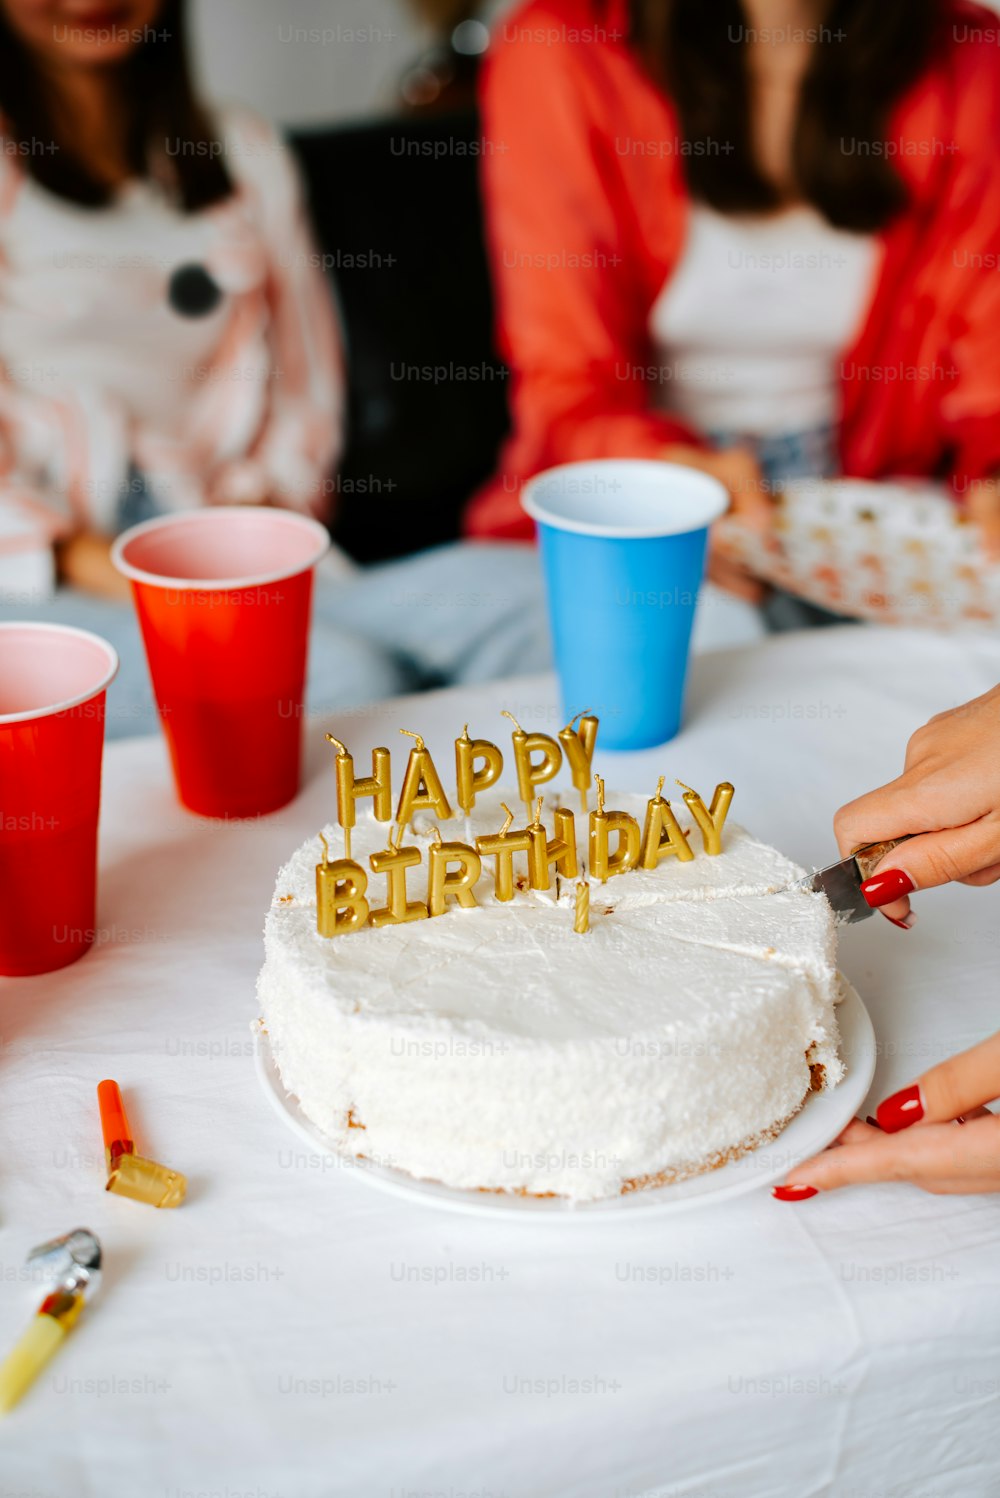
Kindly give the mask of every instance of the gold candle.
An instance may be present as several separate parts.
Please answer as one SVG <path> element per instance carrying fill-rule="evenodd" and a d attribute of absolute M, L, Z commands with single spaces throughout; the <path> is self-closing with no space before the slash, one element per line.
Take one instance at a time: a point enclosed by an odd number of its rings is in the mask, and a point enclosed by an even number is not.
<path fill-rule="evenodd" d="M 373 874 L 385 874 L 387 881 L 387 902 L 385 907 L 371 910 L 369 920 L 373 927 L 380 928 L 389 924 L 405 923 L 429 917 L 427 905 L 418 901 L 408 902 L 406 886 L 406 870 L 421 864 L 421 849 L 415 846 L 399 847 L 397 842 L 402 835 L 402 827 L 396 826 L 395 837 L 391 832 L 386 850 L 369 855 L 369 863 Z"/>
<path fill-rule="evenodd" d="M 521 852 L 531 855 L 532 843 L 530 829 L 513 832 L 509 831 L 514 815 L 506 805 L 502 803 L 506 818 L 497 834 L 481 836 L 476 839 L 476 849 L 481 857 L 495 857 L 496 862 L 495 883 L 495 893 L 498 900 L 506 902 L 513 898 L 514 888 L 513 859 L 515 853 Z"/>
<path fill-rule="evenodd" d="M 455 740 L 457 802 L 467 817 L 474 808 L 477 794 L 496 784 L 503 771 L 503 757 L 499 748 L 488 740 L 470 738 L 467 723 L 461 737 Z M 478 758 L 485 762 L 478 771 L 474 764 Z"/>
<path fill-rule="evenodd" d="M 446 911 L 448 897 L 454 897 L 458 904 L 467 908 L 474 908 L 478 905 L 473 888 L 481 873 L 481 859 L 475 849 L 461 842 L 442 842 L 438 831 L 438 843 L 429 849 L 429 867 L 427 904 L 430 917 L 440 916 Z M 458 865 L 454 872 L 448 868 L 451 864 Z"/>
<path fill-rule="evenodd" d="M 549 735 L 540 732 L 526 733 L 508 711 L 504 710 L 502 715 L 508 718 L 514 725 L 512 740 L 517 773 L 519 798 L 523 801 L 530 815 L 536 792 L 536 787 L 549 781 L 558 773 L 562 763 L 562 752 L 558 743 Z M 532 757 L 536 752 L 542 756 L 536 763 Z"/>
<path fill-rule="evenodd" d="M 709 855 L 718 855 L 722 848 L 722 832 L 734 793 L 734 786 L 726 781 L 716 786 L 710 808 L 706 808 L 699 794 L 678 780 L 677 784 L 681 786 L 684 792 L 683 798 L 702 833 L 705 853 Z"/>
<path fill-rule="evenodd" d="M 453 813 L 429 751 L 421 735 L 401 729 L 401 733 L 414 739 L 416 744 L 410 753 L 396 812 L 396 822 L 405 827 L 412 819 L 413 813 L 418 810 L 432 810 L 440 821 L 452 818 Z"/>
<path fill-rule="evenodd" d="M 390 821 L 392 816 L 391 791 L 391 763 L 389 750 L 383 746 L 372 750 L 372 776 L 355 780 L 352 757 L 342 742 L 328 732 L 324 737 L 339 750 L 335 762 L 338 811 L 338 822 L 344 832 L 344 846 L 345 858 L 351 858 L 351 830 L 356 823 L 356 799 L 373 796 L 374 814 L 378 821 Z"/>
<path fill-rule="evenodd" d="M 575 820 L 572 812 L 563 808 L 557 808 L 554 813 L 555 835 L 551 840 L 547 839 L 544 827 L 540 823 L 541 798 L 539 798 L 534 821 L 528 830 L 531 841 L 529 856 L 529 876 L 532 889 L 546 890 L 551 887 L 550 867 L 554 865 L 565 878 L 575 878 L 578 872 Z"/>
<path fill-rule="evenodd" d="M 680 861 L 691 861 L 695 857 L 687 838 L 676 819 L 669 802 L 661 796 L 664 780 L 662 775 L 658 781 L 654 797 L 648 800 L 639 863 L 643 869 L 651 870 L 656 868 L 660 860 L 668 856 L 677 856 Z"/>
<path fill-rule="evenodd" d="M 592 763 L 597 737 L 599 722 L 597 717 L 585 710 L 582 714 L 577 714 L 559 733 L 558 737 L 571 770 L 573 786 L 580 792 L 582 811 L 588 811 L 588 793 L 591 785 Z M 575 728 L 576 718 L 580 719 L 579 728 Z"/>
<path fill-rule="evenodd" d="M 589 930 L 589 920 L 590 898 L 589 883 L 585 880 L 577 883 L 576 892 L 574 927 L 574 932 L 578 934 L 586 934 Z"/>
<path fill-rule="evenodd" d="M 316 867 L 317 932 L 324 937 L 331 937 L 357 930 L 366 925 L 369 914 L 369 906 L 365 894 L 367 887 L 367 876 L 362 866 L 349 859 L 330 861 L 327 840 L 321 832 L 319 836 L 323 846 L 323 860 Z"/>
<path fill-rule="evenodd" d="M 618 811 L 606 812 L 604 804 L 604 780 L 599 776 L 595 776 L 597 788 L 597 811 L 590 813 L 589 836 L 589 856 L 590 874 L 603 882 L 634 867 L 639 857 L 641 836 L 638 824 L 629 814 Z M 610 854 L 610 837 L 617 834 L 618 842 L 614 854 Z"/>

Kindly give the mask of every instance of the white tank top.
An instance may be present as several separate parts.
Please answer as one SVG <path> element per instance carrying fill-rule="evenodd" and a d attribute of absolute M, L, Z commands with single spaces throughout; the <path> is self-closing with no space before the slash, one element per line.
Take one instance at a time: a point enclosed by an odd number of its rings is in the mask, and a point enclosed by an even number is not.
<path fill-rule="evenodd" d="M 657 372 L 660 403 L 704 432 L 725 432 L 760 437 L 796 433 L 835 422 L 840 359 L 855 337 L 870 301 L 878 251 L 873 237 L 834 229 L 811 207 L 797 207 L 767 217 L 725 216 L 698 204 L 692 206 L 686 244 L 679 262 L 651 310 L 649 327 L 660 364 Z"/>

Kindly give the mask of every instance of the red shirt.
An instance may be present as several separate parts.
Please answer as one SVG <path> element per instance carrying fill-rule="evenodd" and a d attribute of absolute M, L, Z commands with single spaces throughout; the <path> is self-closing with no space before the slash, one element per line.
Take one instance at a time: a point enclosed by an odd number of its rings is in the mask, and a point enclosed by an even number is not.
<path fill-rule="evenodd" d="M 512 432 L 492 481 L 473 498 L 465 520 L 469 535 L 530 537 L 534 527 L 518 506 L 520 485 L 531 474 L 556 463 L 613 456 L 658 456 L 669 442 L 703 440 L 668 413 L 652 408 L 649 384 L 623 372 L 658 363 L 649 335 L 649 311 L 681 257 L 690 201 L 684 180 L 681 130 L 671 101 L 653 84 L 627 43 L 627 0 L 533 0 L 497 25 L 483 80 L 483 160 L 488 232 L 497 295 L 500 348 L 511 369 Z M 878 238 L 881 254 L 870 303 L 853 347 L 844 351 L 839 371 L 841 471 L 857 477 L 949 476 L 960 494 L 969 481 L 1000 470 L 1000 19 L 968 0 L 949 0 L 931 66 L 895 109 L 885 145 L 910 192 L 909 207 Z"/>

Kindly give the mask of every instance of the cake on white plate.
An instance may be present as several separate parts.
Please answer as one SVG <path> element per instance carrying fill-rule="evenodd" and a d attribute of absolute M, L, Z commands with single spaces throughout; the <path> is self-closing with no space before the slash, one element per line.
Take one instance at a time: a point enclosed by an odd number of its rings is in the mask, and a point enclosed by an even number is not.
<path fill-rule="evenodd" d="M 265 926 L 265 960 L 258 982 L 259 1011 L 283 1084 L 336 1151 L 453 1187 L 590 1201 L 677 1180 L 718 1166 L 775 1137 L 813 1091 L 841 1079 L 835 1004 L 839 996 L 832 914 L 824 896 L 791 886 L 804 871 L 733 823 L 726 823 L 720 854 L 707 857 L 694 836 L 695 857 L 590 883 L 590 930 L 574 931 L 576 881 L 554 878 L 550 891 L 531 889 L 521 870 L 513 898 L 501 904 L 493 891 L 492 861 L 484 859 L 475 910 L 453 906 L 437 918 L 363 929 L 331 939 L 317 934 L 316 866 L 323 856 L 319 839 L 310 837 L 279 872 Z M 460 815 L 442 826 L 444 838 L 466 840 L 497 829 L 517 792 L 494 789 L 481 796 L 469 821 Z M 351 856 L 367 868 L 369 855 L 386 847 L 388 828 L 359 808 Z M 420 812 L 403 841 L 427 849 L 435 836 L 433 819 Z M 646 797 L 608 793 L 608 804 L 643 821 Z M 576 813 L 580 863 L 587 852 L 585 817 Z M 334 854 L 344 847 L 339 827 L 324 829 Z M 421 871 L 414 869 L 408 897 L 422 898 Z M 385 880 L 373 874 L 369 894 L 379 903 Z M 550 798 L 576 811 L 573 792 Z"/>

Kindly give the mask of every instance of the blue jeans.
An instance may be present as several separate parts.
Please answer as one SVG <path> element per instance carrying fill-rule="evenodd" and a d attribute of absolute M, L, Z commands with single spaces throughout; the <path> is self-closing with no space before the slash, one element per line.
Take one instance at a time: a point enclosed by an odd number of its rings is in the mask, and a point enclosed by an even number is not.
<path fill-rule="evenodd" d="M 315 714 L 341 711 L 390 697 L 448 684 L 469 685 L 506 676 L 539 673 L 552 667 L 540 562 L 534 544 L 458 541 L 388 563 L 341 572 L 323 562 L 316 572 L 306 705 Z M 122 664 L 108 698 L 108 738 L 154 732 L 157 722 L 141 640 L 131 605 L 101 599 L 64 587 L 51 600 L 33 605 L 0 603 L 0 619 L 41 619 L 85 628 L 110 640 Z M 755 443 L 764 474 L 770 483 L 832 470 L 832 432 L 823 430 Z M 750 641 L 762 627 L 750 607 L 714 590 L 713 609 L 703 610 L 695 629 L 695 649 Z M 777 591 L 764 608 L 768 628 L 787 629 L 835 621 L 837 617 Z M 138 474 L 131 475 L 123 493 L 116 522 L 120 531 L 158 514 L 156 504 Z M 712 639 L 713 616 L 722 615 L 720 635 Z M 720 447 L 738 438 L 733 434 L 716 434 Z M 744 612 L 749 621 L 728 616 Z"/>
<path fill-rule="evenodd" d="M 321 563 L 315 581 L 307 692 L 307 710 L 322 714 L 448 683 L 471 684 L 503 676 L 546 671 L 551 663 L 539 560 L 534 545 L 457 542 L 397 561 L 361 569 L 346 578 L 329 575 Z M 121 666 L 108 698 L 108 738 L 155 732 L 157 721 L 141 639 L 131 604 L 101 599 L 75 589 L 61 588 L 52 599 L 36 604 L 0 604 L 0 619 L 38 619 L 87 629 L 107 639 L 119 653 Z"/>
<path fill-rule="evenodd" d="M 381 699 L 446 684 L 471 684 L 504 676 L 545 671 L 551 666 L 540 566 L 534 545 L 457 542 L 389 563 L 356 569 L 324 561 L 315 573 L 306 710 L 319 714 L 356 707 Z M 38 619 L 87 629 L 107 639 L 120 655 L 120 670 L 108 696 L 107 737 L 114 738 L 156 731 L 157 719 L 141 638 L 131 604 L 101 599 L 72 588 L 60 588 L 53 599 L 34 605 L 0 603 L 0 619 Z M 162 513 L 139 471 L 132 470 L 120 496 L 116 519 L 118 533 Z"/>

